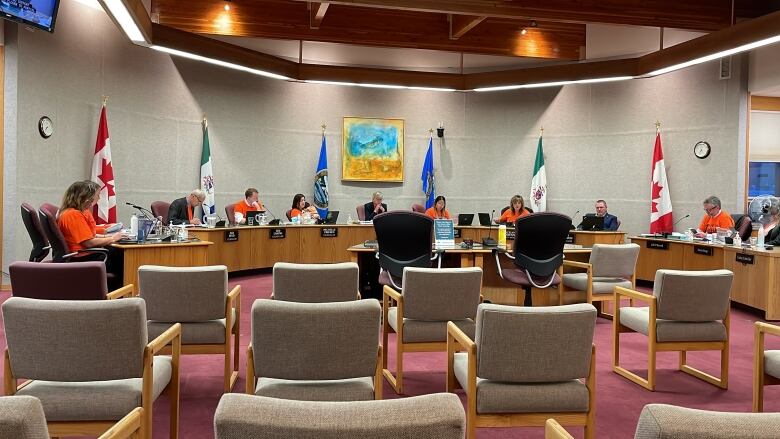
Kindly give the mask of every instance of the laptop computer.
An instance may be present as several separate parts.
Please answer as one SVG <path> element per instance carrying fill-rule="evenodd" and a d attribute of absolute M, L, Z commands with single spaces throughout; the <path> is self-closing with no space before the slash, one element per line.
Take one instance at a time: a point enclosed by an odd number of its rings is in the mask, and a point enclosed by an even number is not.
<path fill-rule="evenodd" d="M 329 210 L 326 217 L 322 220 L 321 224 L 336 224 L 339 215 L 339 211 L 337 211 L 333 210 L 333 211 Z"/>
<path fill-rule="evenodd" d="M 458 214 L 458 220 L 457 225 L 462 226 L 468 226 L 472 224 L 474 218 L 474 214 L 466 214 L 460 213 L 462 214 Z"/>
<path fill-rule="evenodd" d="M 589 231 L 599 231 L 604 230 L 604 217 L 600 217 L 595 215 L 584 215 L 582 222 L 582 230 Z"/>
<path fill-rule="evenodd" d="M 491 214 L 479 212 L 481 213 L 478 213 L 480 224 L 481 226 L 485 226 L 487 227 L 491 226 L 491 219 L 490 215 Z"/>
<path fill-rule="evenodd" d="M 258 219 L 257 215 L 261 212 L 257 211 L 247 211 L 245 218 L 245 224 L 248 225 L 258 225 Z"/>

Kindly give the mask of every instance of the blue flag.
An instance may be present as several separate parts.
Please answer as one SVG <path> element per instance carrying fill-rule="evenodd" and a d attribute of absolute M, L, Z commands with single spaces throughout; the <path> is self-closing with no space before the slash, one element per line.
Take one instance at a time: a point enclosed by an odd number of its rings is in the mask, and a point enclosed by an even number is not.
<path fill-rule="evenodd" d="M 421 178 L 422 182 L 422 190 L 426 197 L 426 201 L 425 205 L 426 209 L 433 207 L 435 198 L 434 171 L 433 149 L 432 140 L 432 136 L 429 141 L 428 149 L 426 155 L 422 170 Z"/>
<path fill-rule="evenodd" d="M 313 191 L 314 203 L 319 215 L 322 219 L 326 218 L 328 211 L 329 198 L 328 189 L 328 176 L 326 146 L 326 139 L 324 133 L 323 133 L 319 159 L 316 172 L 314 179 Z"/>

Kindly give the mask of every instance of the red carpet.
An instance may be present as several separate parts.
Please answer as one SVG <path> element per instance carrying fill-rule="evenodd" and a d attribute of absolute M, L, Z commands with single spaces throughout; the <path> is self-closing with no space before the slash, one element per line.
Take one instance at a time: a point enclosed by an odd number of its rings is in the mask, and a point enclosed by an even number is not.
<path fill-rule="evenodd" d="M 728 411 L 751 411 L 753 345 L 753 323 L 759 319 L 758 315 L 732 308 L 730 368 L 729 390 L 724 391 L 676 370 L 678 358 L 677 353 L 658 353 L 657 391 L 651 393 L 611 372 L 611 349 L 612 344 L 611 321 L 598 319 L 595 340 L 597 348 L 597 438 L 632 438 L 639 413 L 644 405 L 650 403 L 666 403 L 704 409 Z M 213 414 L 221 395 L 222 377 L 222 359 L 219 355 L 183 356 L 181 374 L 180 439 L 213 438 Z M 405 389 L 410 396 L 445 391 L 446 354 L 442 353 L 413 353 L 405 355 Z M 242 284 L 241 343 L 241 360 L 240 377 L 234 389 L 235 393 L 243 393 L 245 386 L 245 353 L 250 331 L 249 313 L 254 300 L 269 297 L 271 288 L 271 274 L 231 276 L 231 285 Z M 646 368 L 646 337 L 636 334 L 622 335 L 621 361 L 628 368 L 644 376 Z M 542 428 L 513 429 L 483 428 L 478 430 L 478 438 L 543 438 Z M 155 404 L 154 421 L 154 438 L 168 438 L 168 401 L 164 396 Z M 687 357 L 693 366 L 717 375 L 719 364 L 718 353 L 692 353 Z M 766 411 L 780 410 L 780 389 L 769 388 L 766 392 Z M 780 349 L 780 339 L 768 337 L 768 348 Z M 384 394 L 386 399 L 398 397 L 385 382 Z M 394 337 L 390 337 L 390 365 L 394 364 Z M 582 437 L 582 429 L 573 427 L 569 429 L 575 437 Z M 0 298 L 4 301 L 9 295 L 5 292 Z M 4 349 L 5 338 L 0 339 Z"/>

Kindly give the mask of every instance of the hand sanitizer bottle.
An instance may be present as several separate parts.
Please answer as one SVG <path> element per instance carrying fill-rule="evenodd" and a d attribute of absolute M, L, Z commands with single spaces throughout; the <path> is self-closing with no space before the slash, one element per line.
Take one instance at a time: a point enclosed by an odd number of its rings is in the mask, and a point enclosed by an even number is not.
<path fill-rule="evenodd" d="M 347 224 L 352 224 L 353 222 L 353 218 L 352 220 L 351 214 L 348 214 L 347 219 Z"/>
<path fill-rule="evenodd" d="M 756 246 L 759 249 L 764 249 L 765 243 L 765 233 L 763 225 L 760 225 L 758 229 L 757 239 Z"/>

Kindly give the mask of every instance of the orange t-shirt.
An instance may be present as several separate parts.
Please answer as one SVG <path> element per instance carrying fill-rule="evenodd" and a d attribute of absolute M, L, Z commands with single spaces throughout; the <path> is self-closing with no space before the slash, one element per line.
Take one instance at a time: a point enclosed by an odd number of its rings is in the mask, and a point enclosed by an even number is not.
<path fill-rule="evenodd" d="M 524 208 L 521 210 L 519 214 L 515 214 L 511 208 L 509 208 L 503 213 L 499 219 L 498 223 L 510 223 L 514 224 L 518 218 L 526 216 L 530 214 L 528 210 Z"/>
<path fill-rule="evenodd" d="M 300 215 L 302 215 L 303 212 L 300 210 L 296 208 L 290 210 L 290 218 L 294 218 Z"/>
<path fill-rule="evenodd" d="M 425 215 L 426 215 L 434 219 L 451 219 L 451 217 L 447 209 L 444 209 L 443 213 L 440 215 L 436 212 L 435 207 L 431 207 L 426 210 Z"/>
<path fill-rule="evenodd" d="M 733 219 L 729 213 L 722 209 L 720 212 L 715 218 L 705 214 L 699 226 L 699 230 L 705 233 L 716 233 L 718 227 L 725 229 L 735 228 Z"/>
<path fill-rule="evenodd" d="M 252 206 L 247 205 L 246 200 L 242 200 L 235 203 L 234 207 L 235 213 L 240 213 L 245 218 L 248 211 L 264 211 L 265 209 L 262 203 L 258 202 Z"/>
<path fill-rule="evenodd" d="M 85 248 L 81 243 L 90 239 L 95 238 L 96 230 L 96 224 L 93 216 L 91 210 L 80 211 L 70 208 L 59 213 L 57 221 L 60 229 L 68 246 L 69 251 L 73 252 L 81 250 Z"/>

